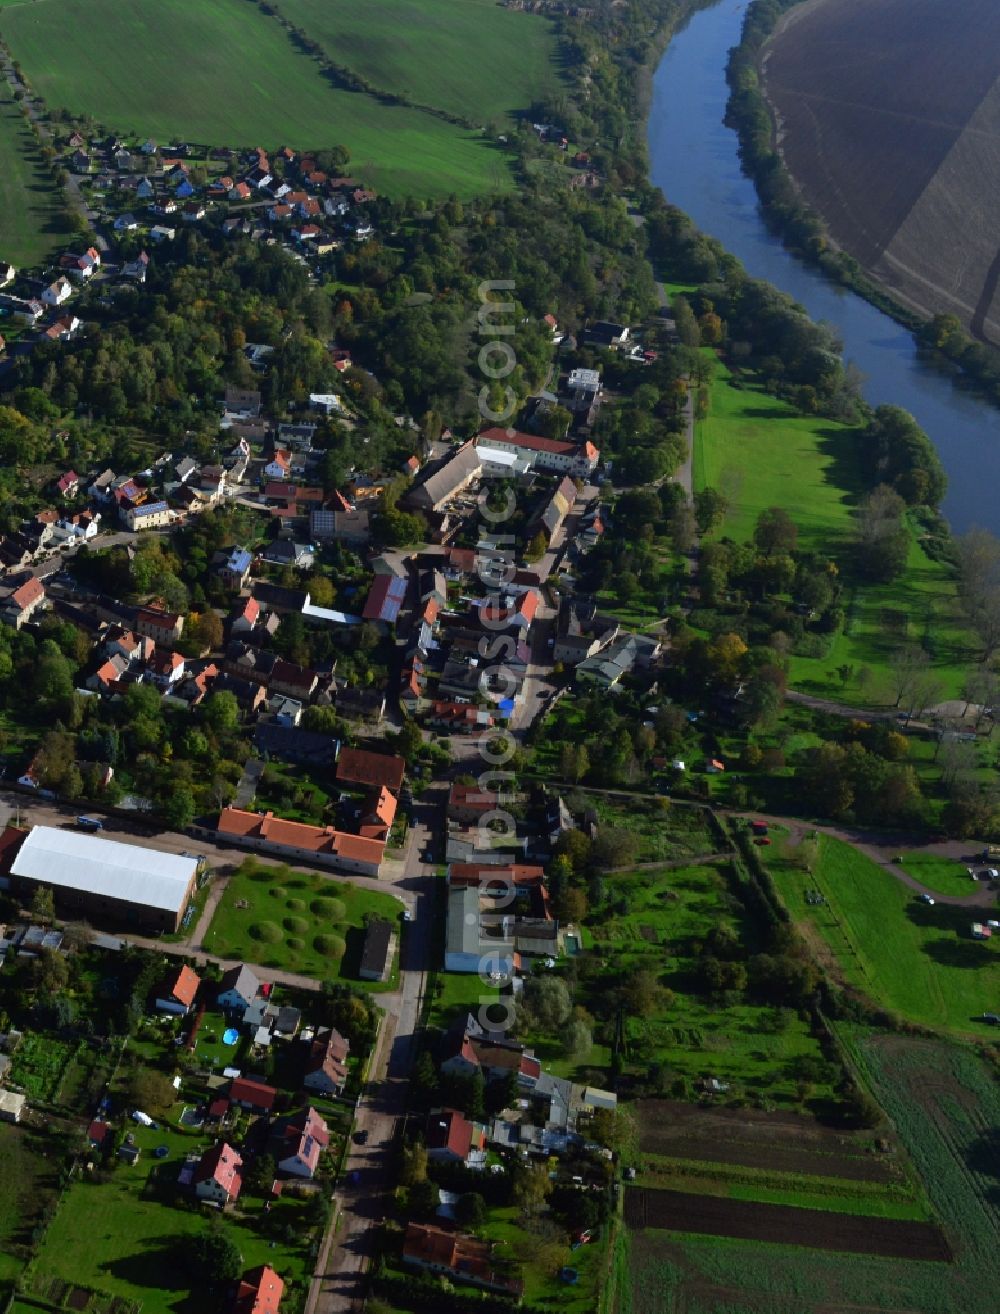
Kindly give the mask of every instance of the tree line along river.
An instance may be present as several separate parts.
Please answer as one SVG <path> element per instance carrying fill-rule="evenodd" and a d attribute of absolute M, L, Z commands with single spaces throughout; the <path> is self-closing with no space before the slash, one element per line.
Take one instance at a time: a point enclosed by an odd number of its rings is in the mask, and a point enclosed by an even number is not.
<path fill-rule="evenodd" d="M 934 441 L 948 475 L 949 487 L 942 508 L 954 531 L 962 532 L 976 523 L 1000 534 L 1000 500 L 993 496 L 1000 483 L 1000 410 L 953 385 L 951 376 L 920 357 L 913 335 L 857 295 L 839 287 L 792 255 L 766 227 L 752 181 L 741 172 L 736 134 L 723 123 L 729 93 L 725 73 L 729 49 L 738 43 L 748 0 L 723 0 L 697 12 L 673 38 L 655 73 L 648 133 L 652 179 L 667 199 L 740 260 L 753 277 L 764 279 L 791 295 L 815 319 L 832 324 L 844 344 L 844 356 L 863 373 L 862 393 L 871 404 L 892 403 L 909 410 Z"/>

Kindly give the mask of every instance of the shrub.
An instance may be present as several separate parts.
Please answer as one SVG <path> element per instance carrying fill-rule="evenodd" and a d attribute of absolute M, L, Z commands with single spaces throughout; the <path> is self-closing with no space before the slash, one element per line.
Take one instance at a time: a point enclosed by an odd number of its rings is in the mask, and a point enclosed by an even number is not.
<path fill-rule="evenodd" d="M 281 929 L 275 923 L 267 921 L 252 924 L 249 928 L 249 933 L 252 938 L 261 942 L 273 944 L 280 942 L 283 938 Z"/>
<path fill-rule="evenodd" d="M 334 958 L 342 957 L 345 950 L 345 941 L 340 935 L 324 933 L 314 936 L 313 945 L 317 952 L 327 957 Z"/>
<path fill-rule="evenodd" d="M 309 923 L 303 918 L 294 916 L 290 916 L 283 919 L 283 925 L 286 931 L 297 934 L 302 934 L 308 931 L 309 927 Z"/>
<path fill-rule="evenodd" d="M 310 905 L 311 911 L 316 915 L 332 922 L 340 922 L 346 917 L 346 906 L 343 900 L 325 896 L 314 899 Z"/>
<path fill-rule="evenodd" d="M 286 900 L 286 906 L 290 911 L 297 912 L 305 911 L 306 905 L 303 900 L 296 898 L 290 898 Z"/>

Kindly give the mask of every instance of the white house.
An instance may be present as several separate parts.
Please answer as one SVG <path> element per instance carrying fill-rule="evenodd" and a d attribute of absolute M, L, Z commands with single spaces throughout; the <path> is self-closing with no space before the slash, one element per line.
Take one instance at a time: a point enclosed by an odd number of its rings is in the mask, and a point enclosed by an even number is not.
<path fill-rule="evenodd" d="M 41 294 L 41 299 L 47 306 L 60 306 L 71 296 L 73 291 L 72 286 L 67 278 L 61 276 L 43 290 Z"/>
<path fill-rule="evenodd" d="M 235 1200 L 239 1195 L 242 1185 L 242 1157 L 230 1146 L 223 1142 L 205 1151 L 194 1172 L 193 1178 L 196 1197 L 224 1206 Z"/>

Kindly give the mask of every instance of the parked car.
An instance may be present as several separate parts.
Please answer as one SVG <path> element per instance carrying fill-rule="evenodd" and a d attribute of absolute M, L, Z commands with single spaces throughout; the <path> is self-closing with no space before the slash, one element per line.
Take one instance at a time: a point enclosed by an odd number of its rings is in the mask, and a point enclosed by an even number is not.
<path fill-rule="evenodd" d="M 919 900 L 931 906 L 935 905 L 936 901 L 932 895 L 924 893 L 919 896 Z"/>
<path fill-rule="evenodd" d="M 363 1145 L 367 1143 L 369 1138 L 369 1132 L 365 1129 L 361 1129 L 354 1133 L 354 1142 L 359 1145 Z"/>

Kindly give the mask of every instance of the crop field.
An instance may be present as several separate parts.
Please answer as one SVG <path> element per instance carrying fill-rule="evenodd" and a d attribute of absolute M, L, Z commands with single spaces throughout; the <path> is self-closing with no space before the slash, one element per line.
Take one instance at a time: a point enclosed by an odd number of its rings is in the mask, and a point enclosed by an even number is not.
<path fill-rule="evenodd" d="M 169 142 L 180 138 L 229 147 L 290 145 L 300 150 L 344 143 L 352 152 L 351 170 L 383 190 L 427 196 L 454 193 L 463 196 L 509 188 L 512 181 L 505 155 L 480 135 L 416 109 L 383 104 L 372 96 L 335 89 L 310 57 L 296 49 L 280 25 L 244 0 L 137 0 L 126 6 L 107 0 L 41 0 L 0 9 L 0 33 L 47 106 L 88 114 L 114 130 Z"/>
<path fill-rule="evenodd" d="M 755 931 L 721 869 L 704 865 L 656 872 L 645 871 L 605 877 L 611 901 L 599 920 L 588 925 L 594 939 L 594 951 L 619 979 L 624 971 L 650 970 L 670 992 L 669 1003 L 650 1016 L 625 1019 L 629 1061 L 644 1070 L 657 1061 L 690 1085 L 710 1076 L 729 1084 L 732 1094 L 786 1108 L 798 1106 L 805 1098 L 826 1109 L 833 1101 L 832 1074 L 822 1062 L 819 1045 L 806 1024 L 793 1010 L 777 1010 L 740 1000 L 721 1008 L 693 982 L 694 944 L 715 926 L 736 929 L 754 953 Z M 588 987 L 598 994 L 604 987 L 601 977 L 588 978 Z M 804 1061 L 811 1075 L 804 1091 L 800 1083 Z"/>
<path fill-rule="evenodd" d="M 959 1035 L 988 1039 L 988 1029 L 976 1019 L 995 1008 L 1000 949 L 995 944 L 971 940 L 970 925 L 983 910 L 922 902 L 892 874 L 846 842 L 821 835 L 818 869 L 810 876 L 778 858 L 767 861 L 789 913 L 819 954 L 843 980 L 883 1007 L 910 1021 Z M 818 905 L 805 902 L 806 891 L 817 890 L 827 902 Z"/>
<path fill-rule="evenodd" d="M 1000 1223 L 996 1206 L 996 1183 L 1000 1175 L 1000 1154 L 995 1131 L 1000 1122 L 1000 1092 L 988 1069 L 968 1048 L 950 1043 L 882 1035 L 843 1025 L 839 1034 L 889 1117 L 921 1178 L 953 1256 L 952 1263 L 914 1262 L 743 1240 L 650 1228 L 628 1232 L 632 1314 L 847 1314 L 996 1314 L 995 1259 Z M 664 1147 L 672 1141 L 670 1130 L 654 1117 L 641 1136 Z M 718 1122 L 703 1125 L 700 1110 L 689 1115 L 699 1138 L 709 1138 Z M 690 1137 L 683 1125 L 675 1145 Z"/>
<path fill-rule="evenodd" d="M 479 124 L 501 123 L 553 90 L 557 80 L 555 41 L 550 23 L 545 18 L 506 9 L 489 0 L 371 0 L 362 7 L 330 3 L 326 0 L 276 0 L 276 9 L 321 46 L 333 64 L 349 67 L 374 87 Z"/>
<path fill-rule="evenodd" d="M 781 123 L 783 158 L 811 204 L 824 216 L 835 240 L 900 297 L 926 314 L 946 309 L 994 339 L 1000 332 L 993 265 L 996 253 L 994 217 L 1000 200 L 1000 148 L 996 136 L 1000 115 L 1000 10 L 992 0 L 957 0 L 949 5 L 945 22 L 939 0 L 824 0 L 794 9 L 767 49 L 765 87 Z"/>
<path fill-rule="evenodd" d="M 0 86 L 0 257 L 18 266 L 30 267 L 43 262 L 65 243 L 66 231 L 63 221 L 60 194 L 38 152 L 37 144 L 4 80 Z"/>
<path fill-rule="evenodd" d="M 348 882 L 292 871 L 281 865 L 261 864 L 248 859 L 230 879 L 202 946 L 211 953 L 304 974 L 320 980 L 356 978 L 362 945 L 365 914 L 373 914 L 395 921 L 401 912 L 399 902 L 391 896 L 360 888 Z"/>
<path fill-rule="evenodd" d="M 743 1239 L 805 1246 L 811 1249 L 842 1251 L 898 1258 L 947 1262 L 952 1256 L 942 1232 L 933 1224 L 908 1220 L 890 1219 L 742 1200 L 678 1191 L 632 1187 L 625 1190 L 625 1222 L 635 1230 L 653 1229 L 693 1232 Z"/>

